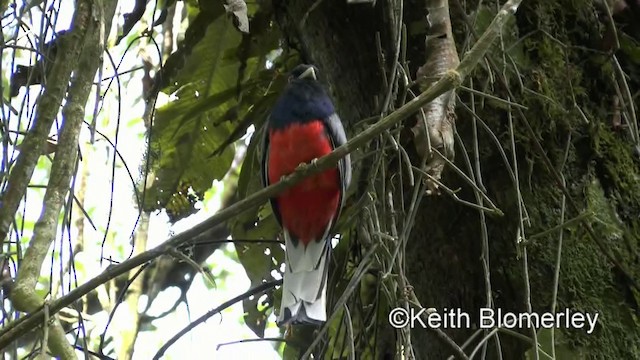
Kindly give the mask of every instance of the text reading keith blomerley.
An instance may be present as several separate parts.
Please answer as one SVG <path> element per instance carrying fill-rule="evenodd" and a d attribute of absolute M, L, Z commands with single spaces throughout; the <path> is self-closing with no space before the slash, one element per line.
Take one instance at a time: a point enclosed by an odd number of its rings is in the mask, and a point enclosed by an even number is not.
<path fill-rule="evenodd" d="M 395 308 L 390 311 L 388 319 L 390 324 L 396 328 L 411 327 L 454 329 L 455 328 L 471 328 L 472 324 L 478 324 L 483 329 L 496 327 L 509 328 L 559 328 L 584 329 L 589 335 L 593 332 L 598 321 L 599 313 L 574 312 L 568 309 L 554 313 L 549 312 L 541 313 L 519 313 L 509 312 L 498 309 L 484 308 L 480 309 L 478 321 L 473 321 L 470 314 L 460 309 L 444 309 L 441 313 L 433 309 L 415 309 Z"/>

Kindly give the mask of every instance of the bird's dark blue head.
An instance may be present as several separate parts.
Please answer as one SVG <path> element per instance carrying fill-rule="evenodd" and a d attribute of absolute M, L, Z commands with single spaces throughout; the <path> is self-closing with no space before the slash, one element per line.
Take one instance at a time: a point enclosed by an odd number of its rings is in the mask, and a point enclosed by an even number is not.
<path fill-rule="evenodd" d="M 282 129 L 294 123 L 302 123 L 317 120 L 324 120 L 336 112 L 332 102 L 322 86 L 317 80 L 318 69 L 312 65 L 302 64 L 297 66 L 291 71 L 288 84 L 274 106 L 270 118 L 270 126 L 274 129 Z"/>

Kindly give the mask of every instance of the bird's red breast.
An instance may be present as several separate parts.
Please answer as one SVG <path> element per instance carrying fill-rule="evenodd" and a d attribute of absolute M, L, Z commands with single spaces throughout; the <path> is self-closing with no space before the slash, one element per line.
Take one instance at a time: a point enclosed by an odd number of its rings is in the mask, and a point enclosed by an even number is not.
<path fill-rule="evenodd" d="M 338 210 L 340 198 L 340 181 L 337 168 L 333 168 L 307 178 L 278 196 L 277 203 L 283 225 L 291 234 L 302 241 L 305 245 L 314 240 L 321 240 L 329 224 Z M 270 131 L 269 136 L 268 178 L 270 183 L 276 183 L 284 176 L 290 174 L 302 163 L 306 163 L 327 154 L 332 151 L 332 146 L 324 125 L 320 120 L 301 123 L 293 123 L 285 128 Z"/>

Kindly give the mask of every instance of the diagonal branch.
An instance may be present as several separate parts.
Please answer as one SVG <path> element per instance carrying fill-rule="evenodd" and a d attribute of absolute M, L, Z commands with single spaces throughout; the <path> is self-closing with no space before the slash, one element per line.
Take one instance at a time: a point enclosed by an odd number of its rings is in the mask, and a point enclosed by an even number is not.
<path fill-rule="evenodd" d="M 126 261 L 108 268 L 101 274 L 73 290 L 63 297 L 51 302 L 49 312 L 53 314 L 76 301 L 98 286 L 134 268 L 150 261 L 178 246 L 184 244 L 197 235 L 248 210 L 258 206 L 309 176 L 336 166 L 339 160 L 416 112 L 423 106 L 440 95 L 457 87 L 483 57 L 499 34 L 507 19 L 515 13 L 522 0 L 508 0 L 496 16 L 486 31 L 455 70 L 449 71 L 442 78 L 421 94 L 397 110 L 382 119 L 327 155 L 309 164 L 300 165 L 296 171 L 279 182 L 252 194 L 243 200 L 233 204 L 190 229 L 174 236 L 163 243 Z M 0 334 L 0 349 L 18 337 L 39 325 L 44 317 L 41 309 L 25 317 L 20 319 L 6 327 Z"/>
<path fill-rule="evenodd" d="M 234 304 L 251 296 L 257 295 L 282 284 L 282 280 L 276 280 L 267 282 L 250 289 L 244 293 L 237 296 L 225 302 L 219 306 L 209 311 L 185 327 L 177 333 L 162 346 L 153 357 L 154 360 L 161 358 L 169 347 L 170 347 L 183 336 L 197 326 L 204 322 L 211 317 L 221 312 Z"/>

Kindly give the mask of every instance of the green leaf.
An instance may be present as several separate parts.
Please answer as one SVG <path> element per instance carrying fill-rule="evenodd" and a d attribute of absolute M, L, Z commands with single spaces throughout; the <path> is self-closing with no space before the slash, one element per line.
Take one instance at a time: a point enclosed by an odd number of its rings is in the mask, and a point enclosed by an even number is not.
<path fill-rule="evenodd" d="M 189 41 L 193 49 L 183 53 L 182 64 L 163 91 L 172 94 L 173 101 L 158 109 L 151 137 L 149 158 L 155 177 L 148 187 L 143 209 L 150 211 L 165 208 L 172 223 L 196 212 L 195 205 L 211 185 L 212 181 L 221 179 L 229 170 L 235 153 L 233 143 L 244 135 L 249 125 L 263 122 L 277 94 L 286 82 L 286 78 L 278 75 L 277 68 L 265 69 L 265 55 L 260 56 L 251 50 L 255 44 L 260 44 L 261 49 L 278 46 L 279 32 L 267 31 L 271 28 L 267 6 L 265 14 L 260 7 L 251 23 L 252 35 L 242 35 L 237 32 L 221 6 L 207 7 L 207 20 L 194 21 L 187 32 L 193 38 Z M 254 26 L 254 19 L 259 22 L 260 26 Z M 205 31 L 202 26 L 209 23 Z"/>
<path fill-rule="evenodd" d="M 253 211 L 247 211 L 230 221 L 231 236 L 235 240 L 242 240 L 242 243 L 236 243 L 238 259 L 243 266 L 253 287 L 267 281 L 273 280 L 272 271 L 279 271 L 280 265 L 284 259 L 284 252 L 280 244 L 271 242 L 265 243 L 257 241 L 253 244 L 245 241 L 253 239 L 276 240 L 280 231 L 279 226 L 273 215 L 269 204 L 265 204 Z M 256 153 L 260 139 L 254 135 L 249 146 L 239 178 L 237 194 L 242 198 L 249 194 L 254 192 L 261 188 L 259 172 L 259 160 Z M 255 297 L 251 299 L 246 299 L 242 302 L 245 313 L 244 322 L 257 336 L 264 337 L 268 310 L 275 305 L 272 300 L 271 306 L 264 306 L 258 303 L 259 298 Z"/>
<path fill-rule="evenodd" d="M 150 146 L 155 179 L 152 180 L 144 201 L 145 211 L 166 208 L 172 221 L 178 220 L 195 212 L 194 204 L 203 198 L 205 191 L 211 187 L 212 181 L 221 179 L 228 172 L 234 156 L 234 149 L 229 147 L 218 156 L 209 158 L 209 154 L 227 138 L 233 128 L 231 123 L 220 120 L 225 107 L 222 102 L 218 108 L 213 108 L 205 102 L 217 103 L 214 96 L 202 100 L 194 93 L 190 93 L 158 110 Z"/>
<path fill-rule="evenodd" d="M 273 280 L 272 271 L 278 271 L 284 258 L 284 253 L 280 244 L 276 243 L 264 243 L 257 241 L 253 243 L 244 242 L 236 245 L 237 253 L 238 258 L 243 266 L 251 283 L 251 288 L 261 284 L 265 281 Z M 265 304 L 259 303 L 260 297 L 243 299 L 243 307 L 245 314 L 244 319 L 245 323 L 254 333 L 260 337 L 264 337 L 264 333 L 267 322 L 268 315 L 275 304 L 273 300 L 269 301 Z M 239 239 L 243 237 L 247 239 L 255 238 L 274 239 L 280 230 L 274 216 L 270 216 L 266 219 L 258 222 L 256 227 L 249 223 L 236 222 L 232 230 L 232 235 L 234 239 Z"/>
<path fill-rule="evenodd" d="M 220 6 L 220 12 L 208 28 L 204 37 L 195 47 L 184 66 L 173 82 L 176 91 L 174 95 L 176 100 L 158 109 L 151 134 L 149 158 L 155 178 L 150 180 L 144 202 L 144 210 L 149 211 L 166 208 L 172 223 L 196 212 L 195 204 L 202 199 L 205 191 L 211 187 L 212 181 L 221 179 L 230 168 L 234 155 L 234 147 L 227 147 L 215 157 L 209 157 L 228 137 L 233 129 L 236 117 L 228 111 L 237 104 L 235 88 L 238 77 L 239 64 L 229 61 L 222 61 L 222 56 L 227 49 L 236 47 L 240 42 L 240 35 L 233 29 L 233 25 L 222 15 L 224 11 Z"/>

